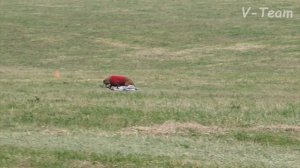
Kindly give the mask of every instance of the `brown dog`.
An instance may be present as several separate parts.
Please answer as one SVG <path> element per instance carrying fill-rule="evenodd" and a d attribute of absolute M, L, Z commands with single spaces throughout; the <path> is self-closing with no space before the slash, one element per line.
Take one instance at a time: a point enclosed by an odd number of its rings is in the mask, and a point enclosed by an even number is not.
<path fill-rule="evenodd" d="M 117 87 L 122 86 L 134 85 L 133 81 L 127 77 L 125 76 L 118 76 L 112 75 L 114 76 L 110 76 L 106 78 L 103 80 L 103 84 L 108 88 L 111 88 L 113 86 Z"/>

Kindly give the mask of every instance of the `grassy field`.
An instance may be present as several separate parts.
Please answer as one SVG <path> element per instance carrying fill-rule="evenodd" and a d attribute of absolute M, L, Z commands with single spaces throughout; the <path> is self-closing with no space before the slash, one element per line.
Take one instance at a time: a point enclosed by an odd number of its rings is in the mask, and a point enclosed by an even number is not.
<path fill-rule="evenodd" d="M 0 167 L 178 167 L 300 167 L 300 0 L 262 0 L 258 1 L 234 0 L 219 1 L 214 0 L 64 0 L 0 0 Z M 112 92 L 102 87 L 102 79 L 111 74 L 123 74 L 132 78 L 140 90 L 135 93 Z M 258 12 L 258 7 L 268 7 L 275 10 L 293 10 L 293 18 L 270 18 L 251 15 L 243 19 L 242 7 L 250 7 Z M 62 76 L 56 79 L 53 74 L 58 70 Z"/>

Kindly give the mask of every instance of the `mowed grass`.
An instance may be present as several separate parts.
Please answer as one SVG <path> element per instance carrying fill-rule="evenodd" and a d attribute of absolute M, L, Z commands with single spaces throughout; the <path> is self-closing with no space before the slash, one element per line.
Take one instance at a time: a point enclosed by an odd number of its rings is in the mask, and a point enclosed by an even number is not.
<path fill-rule="evenodd" d="M 260 1 L 172 0 L 121 0 L 91 0 L 79 1 L 57 0 L 1 0 L 0 8 L 0 167 L 299 167 L 300 141 L 300 6 L 299 0 L 278 1 L 264 0 Z M 140 90 L 134 93 L 124 93 L 112 92 L 102 87 L 102 79 L 111 74 L 120 74 L 127 75 L 133 79 Z M 295 16 L 291 19 L 262 18 L 254 16 L 243 18 L 242 7 L 251 7 L 255 9 L 265 6 L 275 10 L 284 9 L 293 10 Z M 58 80 L 53 74 L 57 70 L 62 74 Z"/>

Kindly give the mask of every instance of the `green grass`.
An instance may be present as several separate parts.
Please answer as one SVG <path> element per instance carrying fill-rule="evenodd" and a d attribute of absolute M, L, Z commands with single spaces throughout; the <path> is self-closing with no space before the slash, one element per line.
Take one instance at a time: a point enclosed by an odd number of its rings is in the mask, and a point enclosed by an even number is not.
<path fill-rule="evenodd" d="M 299 161 L 300 94 L 300 54 L 300 4 L 298 0 L 278 1 L 265 0 L 259 1 L 250 1 L 185 0 L 150 0 L 91 0 L 79 1 L 59 0 L 1 0 L 0 6 L 0 167 L 178 167 L 298 167 Z M 101 80 L 111 74 L 124 74 L 132 78 L 140 89 L 137 93 L 122 93 L 110 92 L 101 86 Z M 275 19 L 250 16 L 245 19 L 242 16 L 242 7 L 260 8 L 266 6 L 273 9 L 288 9 L 294 12 L 294 19 Z M 157 127 L 169 123 L 195 123 L 206 126 L 208 130 L 219 129 L 215 132 L 183 128 L 183 132 L 155 134 Z M 127 135 L 126 129 L 144 127 L 150 130 L 145 134 L 136 130 Z M 61 73 L 61 79 L 56 79 L 52 74 L 58 69 Z"/>
<path fill-rule="evenodd" d="M 176 164 L 175 161 L 171 161 L 168 157 L 154 157 L 150 155 L 132 155 L 134 154 L 124 155 L 119 153 L 103 154 L 99 154 L 87 152 L 76 152 L 64 150 L 55 150 L 47 151 L 39 149 L 40 150 L 34 150 L 30 148 L 6 146 L 1 146 L 2 153 L 1 154 L 1 165 L 9 167 L 47 167 L 51 168 L 56 167 L 69 167 L 67 166 L 76 167 L 111 167 L 132 167 L 132 165 L 139 166 L 147 167 L 151 167 L 159 164 L 163 167 L 170 167 Z"/>
<path fill-rule="evenodd" d="M 267 145 L 274 145 L 283 146 L 285 147 L 290 146 L 298 148 L 297 150 L 299 150 L 300 148 L 300 143 L 299 139 L 287 136 L 274 134 L 268 133 L 257 133 L 251 134 L 243 132 L 239 133 L 237 133 L 233 136 L 238 140 L 243 141 L 251 141 L 262 144 Z"/>

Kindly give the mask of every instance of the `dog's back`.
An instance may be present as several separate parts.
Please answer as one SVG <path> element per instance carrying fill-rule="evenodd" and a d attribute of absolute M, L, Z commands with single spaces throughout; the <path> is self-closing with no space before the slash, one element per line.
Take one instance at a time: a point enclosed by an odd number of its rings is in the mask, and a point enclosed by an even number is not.
<path fill-rule="evenodd" d="M 129 78 L 125 76 L 121 76 L 113 75 L 114 76 L 110 76 L 104 79 L 103 82 L 106 86 L 110 85 L 111 86 L 123 86 L 134 85 L 134 82 Z"/>

